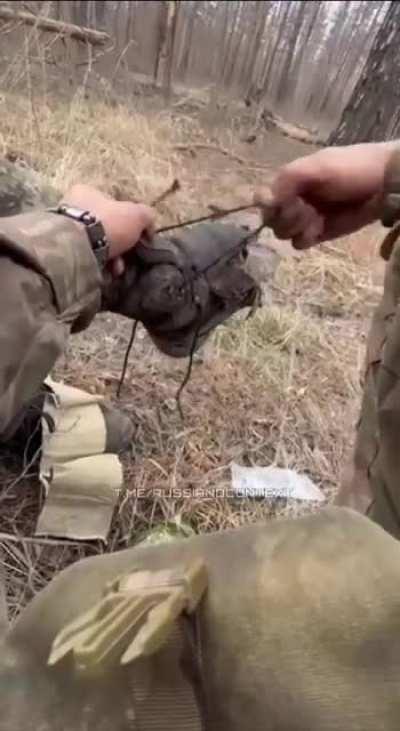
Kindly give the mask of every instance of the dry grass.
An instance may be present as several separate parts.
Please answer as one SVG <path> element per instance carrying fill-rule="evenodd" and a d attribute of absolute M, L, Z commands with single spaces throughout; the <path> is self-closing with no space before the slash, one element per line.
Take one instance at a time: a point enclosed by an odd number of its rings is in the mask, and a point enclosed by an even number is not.
<path fill-rule="evenodd" d="M 134 543 L 153 525 L 181 521 L 197 531 L 208 531 L 263 519 L 282 512 L 305 510 L 303 505 L 232 499 L 222 492 L 229 487 L 229 466 L 232 461 L 250 465 L 275 464 L 308 473 L 323 489 L 328 501 L 333 497 L 348 450 L 359 397 L 359 378 L 366 318 L 380 290 L 371 281 L 368 263 L 355 263 L 340 245 L 336 253 L 320 252 L 282 261 L 274 283 L 268 285 L 269 304 L 249 321 L 239 317 L 218 331 L 197 365 L 183 398 L 185 420 L 182 424 L 173 399 L 186 365 L 160 357 L 141 332 L 132 356 L 120 406 L 133 418 L 136 430 L 131 454 L 125 458 L 126 486 L 114 523 L 108 551 Z M 158 211 L 164 222 L 205 211 L 209 202 L 227 193 L 227 174 L 233 199 L 242 182 L 261 182 L 261 173 L 213 153 L 192 158 L 176 150 L 176 143 L 205 138 L 197 120 L 178 112 L 146 114 L 124 105 L 87 104 L 81 92 L 68 106 L 15 95 L 4 97 L 0 125 L 0 151 L 18 151 L 60 189 L 82 178 L 115 194 L 150 201 L 178 175 L 183 190 Z M 129 337 L 128 322 L 103 314 L 86 334 L 75 338 L 57 369 L 57 375 L 90 390 L 97 390 L 113 398 L 125 347 Z M 100 545 L 48 545 L 42 541 L 17 541 L 2 540 L 5 563 L 10 572 L 9 593 L 13 614 L 61 568 L 81 556 L 104 550 Z M 6 468 L 1 503 L 1 531 L 31 535 L 41 500 L 35 478 L 28 472 L 15 479 Z M 234 138 L 222 130 L 219 134 L 225 148 L 235 149 Z M 268 138 L 265 143 L 264 163 L 269 164 Z M 147 497 L 137 498 L 138 489 Z"/>

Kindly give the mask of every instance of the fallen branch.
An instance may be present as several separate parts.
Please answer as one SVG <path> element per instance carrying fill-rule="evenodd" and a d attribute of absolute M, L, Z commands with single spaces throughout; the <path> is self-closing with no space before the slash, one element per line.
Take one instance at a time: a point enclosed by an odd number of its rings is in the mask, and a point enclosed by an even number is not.
<path fill-rule="evenodd" d="M 199 149 L 203 149 L 221 153 L 222 154 L 229 157 L 239 163 L 239 164 L 254 168 L 265 169 L 267 166 L 259 165 L 230 151 L 223 147 L 206 143 L 195 143 L 191 144 L 189 143 L 187 144 L 175 144 L 172 148 L 178 151 L 189 151 Z"/>
<path fill-rule="evenodd" d="M 33 15 L 32 13 L 21 11 L 15 11 L 8 7 L 0 7 L 0 21 L 11 22 L 9 21 L 20 22 L 29 25 L 35 26 L 41 30 L 48 32 L 58 33 L 62 36 L 68 36 L 74 40 L 81 41 L 95 46 L 104 45 L 111 39 L 107 33 L 83 27 L 49 18 Z"/>
<path fill-rule="evenodd" d="M 286 137 L 308 144 L 323 146 L 324 144 L 323 140 L 318 137 L 317 132 L 308 129 L 300 124 L 296 124 L 286 121 L 277 115 L 267 110 L 262 110 L 260 118 L 263 120 L 265 127 L 271 126 L 275 128 Z"/>

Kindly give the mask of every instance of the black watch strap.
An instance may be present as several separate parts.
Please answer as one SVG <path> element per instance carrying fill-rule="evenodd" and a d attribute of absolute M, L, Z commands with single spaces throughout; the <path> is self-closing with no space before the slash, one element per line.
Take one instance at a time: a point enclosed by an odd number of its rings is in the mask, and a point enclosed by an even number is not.
<path fill-rule="evenodd" d="M 109 254 L 109 247 L 104 228 L 101 222 L 87 210 L 80 209 L 67 204 L 63 204 L 55 208 L 51 209 L 51 212 L 63 215 L 73 220 L 84 224 L 86 229 L 92 250 L 101 269 L 104 270 Z"/>

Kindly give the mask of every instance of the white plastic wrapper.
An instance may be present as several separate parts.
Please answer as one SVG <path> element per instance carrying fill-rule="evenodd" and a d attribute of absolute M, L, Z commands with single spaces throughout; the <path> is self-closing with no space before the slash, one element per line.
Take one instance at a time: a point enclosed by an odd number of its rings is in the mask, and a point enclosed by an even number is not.
<path fill-rule="evenodd" d="M 238 497 L 251 497 L 272 499 L 277 498 L 293 499 L 307 501 L 325 501 L 325 496 L 307 475 L 299 474 L 292 470 L 269 466 L 265 467 L 247 467 L 231 463 L 232 488 Z"/>

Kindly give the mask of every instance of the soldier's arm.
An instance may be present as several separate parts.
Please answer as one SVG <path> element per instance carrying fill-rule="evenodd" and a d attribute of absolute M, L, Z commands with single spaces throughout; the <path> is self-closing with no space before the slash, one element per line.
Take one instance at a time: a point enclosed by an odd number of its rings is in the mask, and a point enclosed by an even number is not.
<path fill-rule="evenodd" d="M 9 218 L 0 218 L 0 439 L 4 441 L 13 433 L 26 406 L 36 394 L 62 352 L 69 334 L 86 328 L 100 307 L 102 277 L 84 226 L 65 217 L 46 212 L 35 212 Z M 152 231 L 153 213 L 147 206 L 125 202 L 117 202 L 88 186 L 79 185 L 68 192 L 66 199 L 70 205 L 88 210 L 102 221 L 109 245 L 109 256 L 115 274 L 121 273 L 123 266 L 123 256 L 140 238 L 144 231 Z"/>
<path fill-rule="evenodd" d="M 0 219 L 0 439 L 7 439 L 16 427 L 23 409 L 35 395 L 65 347 L 66 340 L 70 332 L 77 332 L 88 325 L 100 307 L 101 274 L 83 225 L 61 216 L 46 212 L 41 212 Z"/>

